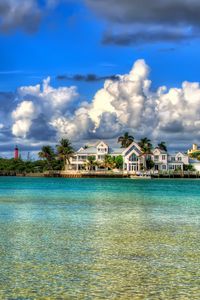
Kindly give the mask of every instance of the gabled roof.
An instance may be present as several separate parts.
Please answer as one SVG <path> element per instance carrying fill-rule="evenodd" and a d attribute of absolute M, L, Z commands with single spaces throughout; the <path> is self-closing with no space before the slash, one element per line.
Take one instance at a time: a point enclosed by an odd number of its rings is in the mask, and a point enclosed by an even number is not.
<path fill-rule="evenodd" d="M 182 152 L 178 152 L 174 155 L 176 156 L 183 155 L 181 156 L 186 156 L 188 155 Z"/>
<path fill-rule="evenodd" d="M 142 151 L 139 145 L 134 141 L 128 146 L 130 147 L 125 148 L 123 152 L 122 151 L 123 155 L 127 155 L 129 152 L 134 151 L 139 155 L 143 152 Z"/>
<path fill-rule="evenodd" d="M 159 148 L 160 147 L 155 147 L 153 150 L 153 152 L 157 150 L 162 154 L 166 154 L 168 153 L 164 150 Z"/>

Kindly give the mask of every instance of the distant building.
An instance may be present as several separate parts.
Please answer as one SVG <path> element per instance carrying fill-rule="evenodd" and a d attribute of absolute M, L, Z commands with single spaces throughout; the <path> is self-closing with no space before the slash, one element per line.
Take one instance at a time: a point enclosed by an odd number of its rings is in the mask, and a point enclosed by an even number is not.
<path fill-rule="evenodd" d="M 17 146 L 16 146 L 14 150 L 14 159 L 19 159 L 19 150 Z"/>
<path fill-rule="evenodd" d="M 200 152 L 200 149 L 198 149 L 198 145 L 194 143 L 192 147 L 192 149 L 188 150 L 188 155 L 191 155 L 197 152 Z"/>
<path fill-rule="evenodd" d="M 87 159 L 91 156 L 95 157 L 95 161 L 103 162 L 106 155 L 117 156 L 121 155 L 123 158 L 123 171 L 130 173 L 134 173 L 142 170 L 145 166 L 145 158 L 140 147 L 138 143 L 132 142 L 130 146 L 126 148 L 113 148 L 103 141 L 100 141 L 93 145 L 85 147 L 81 147 L 70 160 L 71 170 L 82 170 L 86 169 Z M 189 165 L 189 158 L 187 154 L 180 152 L 174 154 L 170 154 L 165 151 L 158 148 L 153 149 L 151 154 L 146 155 L 146 159 L 151 159 L 154 163 L 153 171 L 158 171 L 179 170 L 183 170 L 185 165 Z M 98 171 L 99 167 L 94 165 L 94 169 Z"/>
<path fill-rule="evenodd" d="M 194 167 L 196 171 L 200 171 L 200 161 L 196 158 L 200 156 L 200 149 L 199 149 L 197 144 L 193 144 L 192 149 L 188 150 L 188 154 L 190 158 L 189 159 L 189 163 Z"/>

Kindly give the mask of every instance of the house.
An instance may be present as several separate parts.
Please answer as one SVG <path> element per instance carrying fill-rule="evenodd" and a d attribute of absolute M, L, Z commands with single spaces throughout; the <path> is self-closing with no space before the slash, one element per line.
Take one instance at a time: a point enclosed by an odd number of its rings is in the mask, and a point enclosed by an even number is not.
<path fill-rule="evenodd" d="M 200 152 L 200 149 L 199 149 L 197 144 L 194 143 L 192 146 L 192 147 L 193 148 L 188 150 L 188 155 L 190 155 Z"/>
<path fill-rule="evenodd" d="M 153 149 L 152 153 L 144 156 L 140 147 L 135 141 L 131 143 L 129 147 L 125 148 L 113 148 L 103 141 L 100 141 L 95 144 L 85 147 L 81 147 L 74 155 L 70 160 L 71 169 L 76 171 L 83 170 L 87 169 L 87 162 L 89 157 L 94 157 L 94 160 L 99 162 L 99 166 L 93 166 L 93 170 L 102 170 L 103 166 L 102 168 L 101 162 L 103 163 L 106 155 L 117 156 L 121 155 L 123 158 L 123 171 L 130 173 L 135 173 L 140 171 L 145 168 L 145 161 L 149 159 L 154 162 L 153 170 L 156 171 L 183 170 L 184 165 L 189 165 L 189 159 L 187 154 L 180 152 L 173 154 L 169 154 L 165 151 L 158 148 Z"/>

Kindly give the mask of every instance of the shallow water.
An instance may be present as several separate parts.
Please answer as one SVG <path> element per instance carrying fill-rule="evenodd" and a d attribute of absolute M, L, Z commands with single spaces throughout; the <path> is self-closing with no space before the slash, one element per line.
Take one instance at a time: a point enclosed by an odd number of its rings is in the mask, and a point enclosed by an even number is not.
<path fill-rule="evenodd" d="M 120 179 L 94 179 L 8 178 L 0 177 L 0 299 L 93 299 L 200 299 L 200 180 L 142 180 Z"/>

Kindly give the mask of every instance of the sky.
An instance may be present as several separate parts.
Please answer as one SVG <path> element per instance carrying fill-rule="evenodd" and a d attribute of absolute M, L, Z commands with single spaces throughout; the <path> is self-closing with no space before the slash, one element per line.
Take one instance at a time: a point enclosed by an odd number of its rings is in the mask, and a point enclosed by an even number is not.
<path fill-rule="evenodd" d="M 166 141 L 171 150 L 187 150 L 193 142 L 199 143 L 200 133 L 200 89 L 199 80 L 200 60 L 199 56 L 200 46 L 200 1 L 193 0 L 89 0 L 0 0 L 0 148 L 1 156 L 9 155 L 17 144 L 23 152 L 37 152 L 43 144 L 56 144 L 61 137 L 68 137 L 76 147 L 102 138 L 113 144 L 126 130 L 137 139 L 148 136 L 155 144 L 162 140 Z"/>

